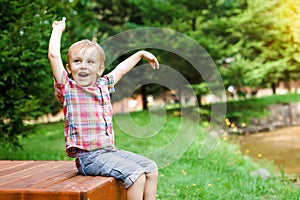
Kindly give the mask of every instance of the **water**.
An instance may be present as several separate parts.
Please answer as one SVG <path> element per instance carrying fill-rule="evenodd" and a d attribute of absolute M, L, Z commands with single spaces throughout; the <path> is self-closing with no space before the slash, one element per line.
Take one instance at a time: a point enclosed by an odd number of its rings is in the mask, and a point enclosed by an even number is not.
<path fill-rule="evenodd" d="M 257 159 L 262 159 L 273 160 L 276 165 L 278 169 L 283 168 L 285 173 L 292 174 L 298 174 L 300 177 L 300 126 L 292 126 L 294 127 L 289 127 L 277 129 L 269 132 L 264 132 L 247 135 L 237 137 L 240 147 L 244 154 L 247 154 L 256 160 Z"/>

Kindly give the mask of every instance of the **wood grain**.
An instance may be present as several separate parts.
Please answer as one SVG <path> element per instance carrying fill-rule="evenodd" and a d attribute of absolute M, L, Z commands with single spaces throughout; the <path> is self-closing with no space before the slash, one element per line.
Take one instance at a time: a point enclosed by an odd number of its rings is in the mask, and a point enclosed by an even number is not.
<path fill-rule="evenodd" d="M 79 175 L 73 161 L 6 161 L 0 160 L 0 200 L 101 200 L 126 200 L 126 191 L 123 185 L 122 181 L 118 181 L 111 177 L 91 176 L 85 176 Z"/>

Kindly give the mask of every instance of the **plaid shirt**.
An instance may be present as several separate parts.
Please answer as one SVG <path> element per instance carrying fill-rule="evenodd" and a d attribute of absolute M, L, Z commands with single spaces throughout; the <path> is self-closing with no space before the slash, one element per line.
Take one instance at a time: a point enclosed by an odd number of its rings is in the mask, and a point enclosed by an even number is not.
<path fill-rule="evenodd" d="M 112 126 L 112 106 L 110 100 L 110 93 L 115 91 L 113 86 L 114 82 L 113 77 L 106 76 L 99 78 L 93 87 L 82 87 L 73 80 L 68 77 L 66 71 L 64 71 L 62 83 L 58 83 L 55 79 L 54 87 L 56 96 L 62 104 L 65 118 L 65 130 L 64 130 L 66 145 L 66 151 L 68 156 L 73 157 L 78 157 L 78 153 L 106 147 L 114 147 L 114 134 Z"/>

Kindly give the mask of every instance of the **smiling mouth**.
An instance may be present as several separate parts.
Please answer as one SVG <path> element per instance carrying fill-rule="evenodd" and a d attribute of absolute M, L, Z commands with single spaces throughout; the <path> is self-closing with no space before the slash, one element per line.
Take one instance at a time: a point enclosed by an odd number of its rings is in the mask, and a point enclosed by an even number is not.
<path fill-rule="evenodd" d="M 84 73 L 79 73 L 78 76 L 81 77 L 86 77 L 90 74 Z"/>

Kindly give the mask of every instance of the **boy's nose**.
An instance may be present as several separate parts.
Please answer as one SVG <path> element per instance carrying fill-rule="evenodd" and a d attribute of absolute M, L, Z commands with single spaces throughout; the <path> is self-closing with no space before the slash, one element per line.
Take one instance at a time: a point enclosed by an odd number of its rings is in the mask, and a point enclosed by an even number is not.
<path fill-rule="evenodd" d="M 86 63 L 84 62 L 82 62 L 80 66 L 81 69 L 86 69 Z"/>

